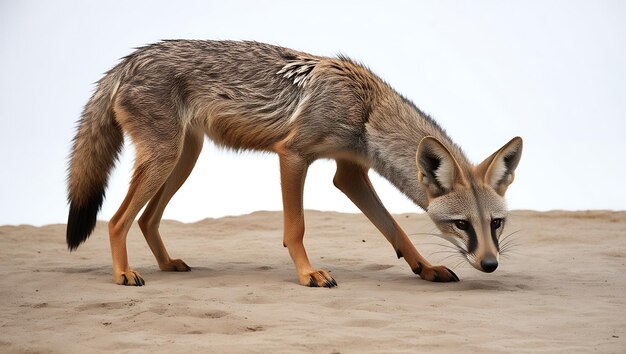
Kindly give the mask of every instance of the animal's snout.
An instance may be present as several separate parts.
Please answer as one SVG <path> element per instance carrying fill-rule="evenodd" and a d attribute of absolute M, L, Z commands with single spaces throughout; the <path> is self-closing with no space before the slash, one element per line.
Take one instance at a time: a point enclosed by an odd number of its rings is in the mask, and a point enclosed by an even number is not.
<path fill-rule="evenodd" d="M 483 271 L 489 273 L 495 271 L 498 266 L 498 262 L 496 258 L 488 258 L 481 261 L 480 264 Z"/>

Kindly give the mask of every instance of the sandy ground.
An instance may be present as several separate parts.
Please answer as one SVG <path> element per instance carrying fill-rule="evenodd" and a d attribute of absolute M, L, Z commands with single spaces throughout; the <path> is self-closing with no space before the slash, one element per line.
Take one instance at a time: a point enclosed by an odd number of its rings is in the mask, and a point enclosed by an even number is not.
<path fill-rule="evenodd" d="M 278 212 L 258 212 L 250 215 L 206 220 L 190 225 L 167 220 L 160 228 L 171 255 L 185 260 L 194 270 L 187 273 L 160 272 L 137 226 L 129 234 L 130 264 L 146 278 L 145 287 L 126 287 L 113 285 L 106 223 L 99 223 L 94 235 L 71 255 L 64 244 L 65 225 L 0 227 L 0 353 L 74 352 L 229 353 L 320 353 L 471 352 L 626 353 L 626 212 L 512 212 L 506 231 L 522 230 L 516 234 L 518 246 L 493 274 L 483 274 L 464 264 L 454 268 L 462 282 L 449 284 L 430 283 L 417 278 L 363 215 L 307 211 L 307 248 L 314 266 L 329 269 L 340 285 L 334 289 L 307 288 L 296 284 L 295 272 L 281 238 L 282 215 Z M 450 255 L 437 239 L 416 233 L 432 231 L 433 227 L 425 215 L 409 214 L 396 216 L 422 253 L 435 264 Z M 459 257 L 445 259 L 444 265 L 455 266 Z"/>

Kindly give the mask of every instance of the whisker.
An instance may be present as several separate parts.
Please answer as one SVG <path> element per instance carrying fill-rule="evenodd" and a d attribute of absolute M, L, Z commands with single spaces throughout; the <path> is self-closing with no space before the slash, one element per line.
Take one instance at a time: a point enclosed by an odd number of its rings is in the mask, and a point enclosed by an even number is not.
<path fill-rule="evenodd" d="M 456 247 L 461 251 L 464 251 L 462 252 L 467 253 L 467 251 L 464 246 L 465 246 L 459 239 L 453 236 L 442 234 L 443 235 L 439 235 L 439 237 L 449 242 Z"/>
<path fill-rule="evenodd" d="M 452 250 L 439 250 L 441 251 L 436 251 L 429 254 L 433 255 L 445 253 L 448 254 L 454 254 L 459 253 Z"/>
<path fill-rule="evenodd" d="M 455 254 L 451 254 L 441 260 L 440 259 L 440 263 L 442 263 L 451 258 L 456 256 L 460 256 L 459 255 L 458 253 L 453 253 Z M 461 255 L 461 259 L 464 260 L 464 259 Z"/>
<path fill-rule="evenodd" d="M 454 258 L 456 256 L 461 256 L 458 254 L 454 254 L 456 255 L 451 255 L 440 261 L 440 263 L 444 263 L 444 262 L 449 260 L 452 259 L 451 263 L 455 264 L 459 263 L 459 262 L 464 260 L 464 257 Z"/>
<path fill-rule="evenodd" d="M 442 250 L 430 253 L 432 254 L 430 255 L 444 254 L 448 254 L 442 259 L 438 262 L 442 262 L 450 258 L 456 256 L 460 256 L 463 260 L 464 258 L 464 252 L 463 250 L 455 249 L 445 249 L 447 250 Z"/>
<path fill-rule="evenodd" d="M 500 255 L 508 256 L 512 254 L 517 255 L 524 255 L 523 253 L 518 251 L 514 249 L 513 250 L 509 249 L 504 252 L 500 252 Z"/>
<path fill-rule="evenodd" d="M 522 243 L 517 239 L 510 239 L 503 243 L 498 244 L 500 249 L 505 249 L 513 246 L 517 247 L 522 245 Z"/>
<path fill-rule="evenodd" d="M 467 264 L 465 259 L 462 259 L 456 263 L 452 266 L 452 269 L 457 269 L 465 264 Z"/>
<path fill-rule="evenodd" d="M 512 236 L 517 234 L 523 230 L 524 229 L 521 229 L 514 231 L 502 237 L 501 238 L 499 241 L 500 243 L 504 242 L 509 238 Z M 518 237 L 523 235 L 524 234 L 519 234 Z"/>
<path fill-rule="evenodd" d="M 476 255 L 474 254 L 467 254 L 466 256 L 466 260 L 470 263 L 475 263 L 476 261 Z"/>
<path fill-rule="evenodd" d="M 445 264 L 449 262 L 451 262 L 449 263 L 456 262 L 458 260 L 451 255 L 449 256 L 444 258 L 439 260 L 440 259 L 435 259 L 435 263 L 440 264 Z"/>
<path fill-rule="evenodd" d="M 447 242 L 419 242 L 420 245 L 434 245 L 449 246 Z M 434 240 L 441 241 L 441 239 L 439 238 L 438 238 Z"/>
<path fill-rule="evenodd" d="M 502 259 L 511 260 L 517 258 L 515 257 L 522 255 L 518 253 L 509 253 L 511 254 L 500 255 Z"/>
<path fill-rule="evenodd" d="M 512 258 L 512 255 L 523 255 L 523 253 L 517 251 L 522 245 L 521 241 L 520 241 L 519 237 L 510 237 L 515 233 L 511 233 L 505 237 L 500 245 L 500 255 L 504 258 L 508 259 Z"/>
<path fill-rule="evenodd" d="M 515 240 L 519 240 L 521 235 L 524 235 L 522 234 L 518 234 L 514 236 L 516 237 L 512 237 L 513 235 L 514 234 L 510 234 L 498 241 L 501 243 L 505 243 L 509 241 Z"/>
<path fill-rule="evenodd" d="M 500 255 L 507 256 L 512 253 L 516 253 L 513 251 L 522 244 L 519 241 L 519 236 L 524 235 L 518 233 L 523 230 L 521 228 L 520 230 L 516 230 L 508 234 L 501 238 L 499 242 L 500 246 Z M 514 237 L 514 235 L 518 235 Z"/>
<path fill-rule="evenodd" d="M 434 245 L 448 249 L 453 251 L 457 251 L 460 249 L 457 246 L 453 245 L 439 244 L 435 243 L 431 243 L 430 245 Z"/>
<path fill-rule="evenodd" d="M 437 254 L 444 253 L 452 251 L 456 254 L 457 253 L 464 257 L 468 252 L 465 247 L 461 240 L 451 235 L 443 234 L 429 233 L 425 233 L 422 232 L 418 233 L 412 233 L 412 235 L 426 235 L 438 238 L 438 239 L 442 239 L 449 242 L 449 244 L 444 244 L 437 242 L 428 242 L 423 244 L 435 245 L 441 247 L 446 248 L 446 250 L 435 252 L 432 254 Z"/>
<path fill-rule="evenodd" d="M 512 242 L 510 241 L 500 246 L 500 248 L 501 250 L 506 249 L 520 247 L 522 244 L 518 242 Z"/>
<path fill-rule="evenodd" d="M 430 232 L 418 232 L 414 233 L 407 234 L 410 236 L 426 235 L 429 236 L 439 236 L 442 234 L 438 234 Z"/>
<path fill-rule="evenodd" d="M 507 242 L 519 240 L 519 237 L 506 237 L 499 241 L 500 244 L 506 243 Z"/>

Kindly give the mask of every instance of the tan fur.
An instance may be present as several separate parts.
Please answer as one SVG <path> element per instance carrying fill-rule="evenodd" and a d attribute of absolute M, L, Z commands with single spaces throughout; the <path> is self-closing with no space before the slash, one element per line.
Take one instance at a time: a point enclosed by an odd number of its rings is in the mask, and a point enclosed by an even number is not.
<path fill-rule="evenodd" d="M 147 206 L 139 219 L 140 228 L 161 269 L 168 271 L 189 271 L 189 267 L 181 259 L 172 259 L 164 246 L 159 230 L 160 220 L 169 201 L 191 173 L 202 147 L 204 136 L 227 148 L 273 152 L 279 155 L 284 214 L 284 244 L 293 260 L 300 285 L 332 287 L 338 285 L 328 272 L 312 267 L 303 244 L 305 229 L 302 193 L 308 167 L 315 159 L 330 158 L 338 162 L 333 183 L 354 202 L 389 241 L 399 257 L 404 257 L 413 271 L 424 279 L 432 281 L 458 281 L 456 275 L 445 267 L 431 265 L 417 250 L 380 201 L 367 175 L 371 167 L 385 177 L 418 205 L 426 210 L 446 238 L 465 251 L 467 259 L 475 266 L 485 259 L 497 258 L 497 242 L 488 227 L 493 215 L 506 215 L 502 196 L 512 180 L 521 152 L 521 139 L 516 138 L 478 166 L 471 165 L 462 152 L 433 120 L 364 67 L 344 57 L 328 58 L 255 42 L 211 41 L 165 41 L 139 49 L 127 57 L 103 78 L 84 111 L 74 143 L 68 181 L 70 208 L 67 237 L 69 249 L 74 249 L 90 235 L 102 199 L 108 175 L 126 134 L 136 147 L 135 168 L 127 195 L 109 224 L 114 279 L 117 284 L 144 285 L 144 280 L 128 264 L 126 241 L 128 230 L 142 208 Z M 458 218 L 476 225 L 476 235 L 463 234 L 453 227 Z"/>

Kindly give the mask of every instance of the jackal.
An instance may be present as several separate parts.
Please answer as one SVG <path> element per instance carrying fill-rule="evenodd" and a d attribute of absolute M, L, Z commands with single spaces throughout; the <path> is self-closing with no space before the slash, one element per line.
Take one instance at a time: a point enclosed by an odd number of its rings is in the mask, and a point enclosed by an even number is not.
<path fill-rule="evenodd" d="M 216 144 L 235 150 L 252 150 L 278 153 L 279 158 L 284 216 L 283 242 L 293 260 L 300 284 L 313 287 L 333 287 L 338 284 L 327 272 L 311 266 L 304 247 L 303 187 L 308 167 L 315 159 L 336 159 L 337 170 L 332 182 L 370 219 L 417 275 L 428 281 L 458 281 L 458 277 L 445 266 L 432 266 L 417 250 L 380 201 L 368 177 L 370 167 L 387 179 L 428 214 L 441 232 L 474 267 L 485 272 L 493 272 L 498 265 L 499 239 L 508 213 L 503 197 L 514 176 L 522 151 L 522 138 L 514 138 L 477 166 L 472 165 L 461 150 L 436 122 L 365 67 L 343 56 L 332 58 L 313 55 L 277 46 L 247 41 L 168 40 L 140 48 L 123 59 L 98 82 L 96 90 L 85 107 L 74 138 L 68 177 L 69 215 L 67 229 L 67 245 L 73 251 L 92 233 L 104 196 L 108 177 L 123 144 L 124 134 L 128 135 L 136 148 L 135 166 L 127 196 L 109 223 L 114 282 L 118 284 L 140 286 L 146 283 L 127 263 L 126 236 L 141 208 L 147 207 L 137 222 L 161 269 L 167 271 L 189 271 L 190 267 L 182 260 L 170 258 L 159 233 L 159 225 L 166 205 L 190 174 L 201 151 L 205 135 Z"/>

